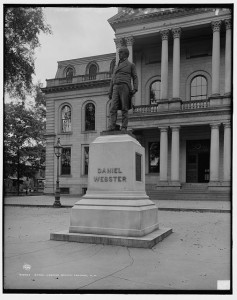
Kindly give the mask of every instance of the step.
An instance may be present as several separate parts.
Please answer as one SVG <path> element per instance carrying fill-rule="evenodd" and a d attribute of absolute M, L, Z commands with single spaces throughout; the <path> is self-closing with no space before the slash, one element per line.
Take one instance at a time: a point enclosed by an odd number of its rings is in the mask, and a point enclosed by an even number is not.
<path fill-rule="evenodd" d="M 214 197 L 209 195 L 199 196 L 199 197 L 195 195 L 186 196 L 182 195 L 172 195 L 158 194 L 160 195 L 154 194 L 149 194 L 148 192 L 148 197 L 149 195 L 150 199 L 155 199 L 172 200 L 191 200 L 216 201 L 230 201 L 231 199 L 231 197 L 227 196 L 218 197 Z"/>
<path fill-rule="evenodd" d="M 151 190 L 147 190 L 147 194 L 151 199 L 176 200 L 193 200 L 200 201 L 198 200 L 205 201 L 230 201 L 231 199 L 231 193 L 225 191 L 219 192 L 215 191 L 211 191 L 189 190 L 190 191 L 184 190 L 169 191 Z"/>

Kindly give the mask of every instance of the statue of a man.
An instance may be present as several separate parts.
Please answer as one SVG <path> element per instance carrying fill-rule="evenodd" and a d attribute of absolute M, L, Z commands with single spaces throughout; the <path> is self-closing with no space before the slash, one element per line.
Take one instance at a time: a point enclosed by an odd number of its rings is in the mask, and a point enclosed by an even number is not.
<path fill-rule="evenodd" d="M 128 110 L 132 108 L 132 99 L 133 95 L 137 92 L 138 88 L 138 79 L 135 64 L 128 61 L 129 51 L 126 46 L 119 49 L 119 62 L 114 71 L 111 81 L 109 91 L 109 99 L 113 99 L 112 100 L 110 111 L 110 121 L 109 130 L 116 130 L 117 113 L 118 109 L 122 111 L 122 126 L 121 131 L 126 131 L 128 123 Z M 131 82 L 131 80 L 133 84 L 133 88 Z"/>

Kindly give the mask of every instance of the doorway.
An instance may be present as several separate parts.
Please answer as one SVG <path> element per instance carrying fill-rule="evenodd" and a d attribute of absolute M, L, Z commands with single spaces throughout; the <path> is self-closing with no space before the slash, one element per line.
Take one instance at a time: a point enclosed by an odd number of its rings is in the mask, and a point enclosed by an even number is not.
<path fill-rule="evenodd" d="M 209 182 L 209 176 L 210 154 L 210 140 L 187 140 L 186 143 L 186 155 L 187 153 L 186 162 L 186 182 L 189 183 L 202 183 Z"/>

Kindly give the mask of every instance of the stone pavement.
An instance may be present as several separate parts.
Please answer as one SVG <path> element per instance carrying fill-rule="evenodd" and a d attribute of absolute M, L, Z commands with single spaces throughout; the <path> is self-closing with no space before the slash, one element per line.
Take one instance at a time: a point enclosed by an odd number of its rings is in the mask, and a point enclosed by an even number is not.
<path fill-rule="evenodd" d="M 183 294 L 183 291 L 196 294 L 198 291 L 222 293 L 228 293 L 231 276 L 231 217 L 229 213 L 203 213 L 187 211 L 159 211 L 159 224 L 163 227 L 170 227 L 174 232 L 151 249 L 134 248 L 108 245 L 54 241 L 50 240 L 50 233 L 69 228 L 70 208 L 51 209 L 47 207 L 27 206 L 4 206 L 4 287 L 10 291 L 17 289 L 36 290 L 36 293 L 59 290 L 65 291 L 69 290 L 80 294 L 84 293 L 89 294 L 93 292 L 110 293 L 114 291 L 122 294 L 135 293 L 162 293 L 166 291 L 177 294 Z M 219 280 L 223 281 L 226 290 L 217 290 Z M 50 203 L 53 197 L 43 197 L 44 201 Z"/>
<path fill-rule="evenodd" d="M 211 212 L 231 212 L 231 201 L 190 201 L 184 200 L 186 201 L 174 200 L 151 200 L 158 206 L 159 210 L 182 211 L 188 211 Z M 54 202 L 54 195 L 42 195 L 34 196 L 28 195 L 30 196 L 8 196 L 4 198 L 4 205 L 13 206 L 25 206 L 52 207 Z M 80 201 L 81 196 L 67 195 L 62 195 L 60 200 L 63 207 L 72 207 L 79 199 Z"/>

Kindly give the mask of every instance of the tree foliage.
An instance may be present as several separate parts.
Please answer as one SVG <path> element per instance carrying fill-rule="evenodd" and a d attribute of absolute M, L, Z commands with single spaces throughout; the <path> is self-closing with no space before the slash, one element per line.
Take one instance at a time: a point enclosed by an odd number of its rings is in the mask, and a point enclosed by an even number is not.
<path fill-rule="evenodd" d="M 24 100 L 27 94 L 30 94 L 32 90 L 32 77 L 35 71 L 34 58 L 34 52 L 35 48 L 40 46 L 39 35 L 41 32 L 46 33 L 51 33 L 50 26 L 46 24 L 44 19 L 43 10 L 41 7 L 26 7 L 6 6 L 4 11 L 5 15 L 5 47 L 4 68 L 5 90 L 10 96 Z"/>
<path fill-rule="evenodd" d="M 40 169 L 44 167 L 45 159 L 45 141 L 44 137 L 45 129 L 45 109 L 44 105 L 45 101 L 44 96 L 39 88 L 39 83 L 34 90 L 36 91 L 35 98 L 35 105 L 28 108 L 24 102 L 13 103 L 13 102 L 5 104 L 4 119 L 4 178 L 7 178 L 16 174 L 18 179 L 24 176 L 32 178 Z"/>

